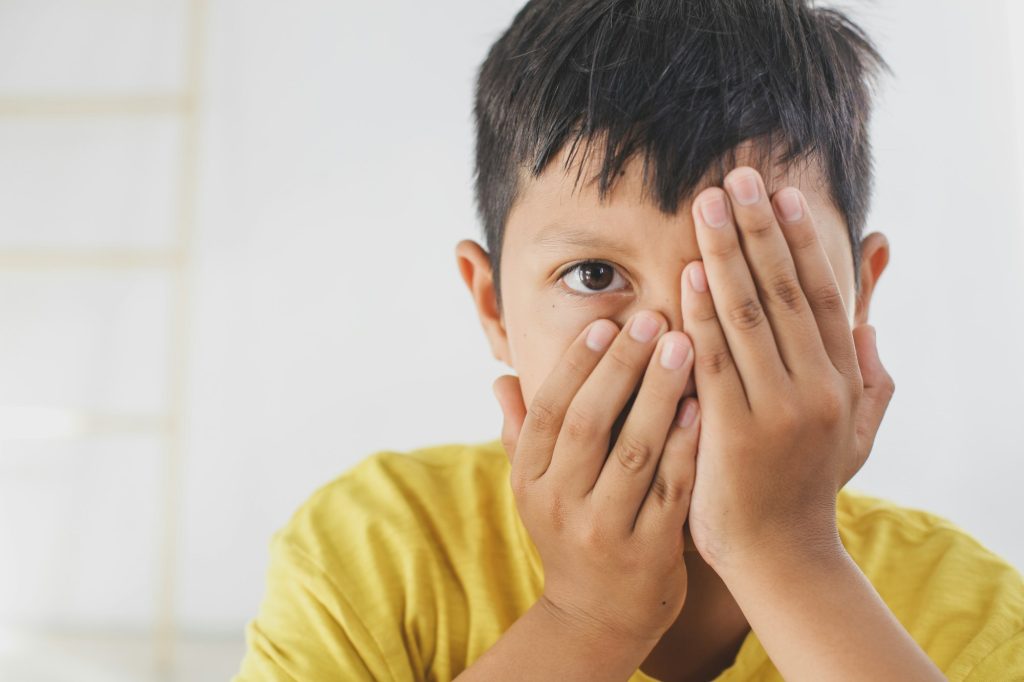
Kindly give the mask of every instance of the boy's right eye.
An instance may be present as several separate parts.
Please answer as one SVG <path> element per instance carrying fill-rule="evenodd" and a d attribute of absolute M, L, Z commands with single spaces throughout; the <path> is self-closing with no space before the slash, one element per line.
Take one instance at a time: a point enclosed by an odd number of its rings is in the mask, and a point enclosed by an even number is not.
<path fill-rule="evenodd" d="M 618 288 L 610 288 L 617 280 L 622 284 L 626 284 L 626 280 L 611 264 L 602 261 L 588 260 L 570 266 L 561 273 L 560 279 L 565 280 L 568 287 L 575 295 L 590 296 L 599 293 L 607 293 L 621 290 L 622 286 Z M 577 285 L 581 288 L 575 288 L 573 284 Z"/>

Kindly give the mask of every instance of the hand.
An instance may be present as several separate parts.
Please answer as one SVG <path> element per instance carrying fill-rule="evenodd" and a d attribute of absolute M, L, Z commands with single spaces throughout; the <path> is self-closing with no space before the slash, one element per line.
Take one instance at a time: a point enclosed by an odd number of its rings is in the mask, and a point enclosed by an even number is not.
<path fill-rule="evenodd" d="M 579 334 L 525 409 L 517 377 L 501 375 L 493 385 L 504 415 L 502 441 L 511 461 L 510 481 L 520 515 L 543 561 L 545 582 L 542 600 L 555 617 L 572 629 L 616 647 L 636 647 L 640 662 L 676 619 L 685 601 L 687 577 L 683 554 L 683 532 L 692 486 L 700 414 L 684 429 L 674 421 L 697 399 L 690 397 L 677 409 L 692 368 L 691 343 L 684 332 L 670 330 L 662 314 L 643 310 L 632 317 L 621 331 L 612 320 L 597 319 Z M 610 429 L 642 376 L 643 380 L 622 429 L 609 454 Z"/>
<path fill-rule="evenodd" d="M 878 358 L 873 327 L 862 325 L 851 330 L 838 285 L 802 194 L 795 187 L 778 190 L 770 203 L 761 176 L 751 167 L 740 167 L 725 176 L 730 194 L 717 187 L 707 188 L 692 202 L 697 239 L 703 260 L 687 264 L 681 281 L 684 328 L 695 344 L 695 384 L 703 411 L 695 481 L 690 510 L 690 531 L 698 552 L 715 569 L 726 569 L 757 557 L 843 551 L 836 527 L 836 498 L 839 490 L 865 462 L 895 385 Z M 732 191 L 746 182 L 757 188 L 757 200 L 743 206 Z M 792 222 L 782 222 L 782 208 L 792 200 L 803 214 Z M 706 218 L 717 214 L 723 226 L 713 227 Z"/>

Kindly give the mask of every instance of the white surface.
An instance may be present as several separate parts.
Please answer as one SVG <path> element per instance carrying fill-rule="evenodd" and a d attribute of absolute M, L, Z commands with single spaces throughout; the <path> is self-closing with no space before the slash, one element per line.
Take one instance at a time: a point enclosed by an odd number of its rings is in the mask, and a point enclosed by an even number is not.
<path fill-rule="evenodd" d="M 152 270 L 126 271 L 60 270 L 25 271 L 0 269 L 0 313 L 6 333 L 0 335 L 0 405 L 58 405 L 91 410 L 153 413 L 166 408 L 165 367 L 168 331 L 168 280 L 162 272 Z"/>
<path fill-rule="evenodd" d="M 64 631 L 46 632 L 29 629 L 16 632 L 0 632 L 0 678 L 6 682 L 223 682 L 233 676 L 245 651 L 245 639 L 204 634 L 184 634 L 179 638 L 177 666 L 167 671 L 154 664 L 153 645 L 142 635 L 133 632 L 101 631 L 84 634 Z"/>
<path fill-rule="evenodd" d="M 210 4 L 201 126 L 201 178 L 195 252 L 176 602 L 182 628 L 238 638 L 261 597 L 270 535 L 313 490 L 373 451 L 497 438 L 501 419 L 489 385 L 506 367 L 492 360 L 455 263 L 454 244 L 465 236 L 483 242 L 472 205 L 472 89 L 475 72 L 487 49 L 521 5 L 518 1 L 422 3 L 252 2 L 221 0 Z M 1024 526 L 1016 502 L 1024 479 L 1024 363 L 1024 181 L 1024 64 L 1008 45 L 1024 40 L 1021 12 L 1000 2 L 900 1 L 853 9 L 897 73 L 884 84 L 874 123 L 877 187 L 868 228 L 888 235 L 893 255 L 871 305 L 883 360 L 898 386 L 870 459 L 850 486 L 947 516 L 1018 566 L 1024 566 Z M 0 442 L 5 509 L 0 518 L 0 625 L 147 628 L 155 616 L 160 498 L 154 491 L 158 452 L 144 443 L 129 453 L 125 441 L 98 439 L 80 447 Z M 146 270 L 71 273 L 0 271 L 0 393 L 3 405 L 67 403 L 93 409 L 149 411 L 165 405 L 167 282 Z M 0 118 L 0 249 L 28 245 L 161 246 L 168 240 L 177 132 L 157 117 L 127 122 Z M 0 4 L 0 96 L 37 93 L 163 91 L 179 86 L 183 39 L 180 3 L 41 3 L 7 1 Z M 92 597 L 58 598 L 73 575 Z M 59 506 L 31 513 L 35 493 L 59 497 Z M 89 545 L 67 539 L 79 527 L 88 528 Z M 76 21 L 51 20 L 73 5 Z M 0 666 L 28 655 L 0 653 Z M 60 576 L 36 571 L 58 563 Z M 34 575 L 12 587 L 9 575 Z"/>
<path fill-rule="evenodd" d="M 176 157 L 179 142 L 177 121 L 171 116 L 121 116 L 55 119 L 44 117 L 0 118 L 0 169 L 0 222 L 4 247 L 166 247 L 172 239 Z"/>
<path fill-rule="evenodd" d="M 186 3 L 180 0 L 4 0 L 0 5 L 0 89 L 3 95 L 66 95 L 70 93 L 108 94 L 141 89 L 169 90 L 180 86 L 184 45 L 181 39 Z"/>

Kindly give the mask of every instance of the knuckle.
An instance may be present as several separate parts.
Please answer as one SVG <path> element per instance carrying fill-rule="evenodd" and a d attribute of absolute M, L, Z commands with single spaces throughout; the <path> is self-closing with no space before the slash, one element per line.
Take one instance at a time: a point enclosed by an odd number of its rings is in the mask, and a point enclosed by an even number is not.
<path fill-rule="evenodd" d="M 832 388 L 826 388 L 820 392 L 816 399 L 816 403 L 818 407 L 818 413 L 823 421 L 829 425 L 833 425 L 839 422 L 844 412 L 844 402 L 840 391 Z"/>
<path fill-rule="evenodd" d="M 756 238 L 762 238 L 771 235 L 776 228 L 776 224 L 773 217 L 767 216 L 759 213 L 747 219 L 748 225 L 744 225 L 744 234 Z"/>
<path fill-rule="evenodd" d="M 652 482 L 651 487 L 651 493 L 662 503 L 666 505 L 675 505 L 684 503 L 689 494 L 689 488 L 679 482 L 673 481 L 665 477 L 659 469 Z"/>
<path fill-rule="evenodd" d="M 641 390 L 645 392 L 644 399 L 644 404 L 652 405 L 673 404 L 678 403 L 684 386 L 680 385 L 677 389 L 672 385 L 657 381 L 648 381 L 643 385 Z"/>
<path fill-rule="evenodd" d="M 525 499 L 529 483 L 529 479 L 513 467 L 510 472 L 509 479 L 509 483 L 515 498 L 519 500 L 523 500 Z"/>
<path fill-rule="evenodd" d="M 619 348 L 611 348 L 605 356 L 609 362 L 615 366 L 616 370 L 621 371 L 632 372 L 636 370 L 635 363 L 621 347 Z"/>
<path fill-rule="evenodd" d="M 543 432 L 555 432 L 559 426 L 560 418 L 559 412 L 552 403 L 542 397 L 539 396 L 534 399 L 529 408 L 528 412 L 532 416 L 534 428 L 538 431 Z"/>
<path fill-rule="evenodd" d="M 562 429 L 566 436 L 575 441 L 590 441 L 597 433 L 597 424 L 595 419 L 577 406 L 571 405 L 566 416 Z"/>
<path fill-rule="evenodd" d="M 615 446 L 616 458 L 626 470 L 633 472 L 641 470 L 654 454 L 650 444 L 631 434 L 621 433 L 618 441 Z"/>
<path fill-rule="evenodd" d="M 862 399 L 864 394 L 863 378 L 858 374 L 857 378 L 851 382 L 851 389 L 854 400 L 858 401 Z"/>
<path fill-rule="evenodd" d="M 763 310 L 761 304 L 753 298 L 748 297 L 743 299 L 737 304 L 732 307 L 729 312 L 730 321 L 739 329 L 744 330 L 751 330 L 756 328 L 763 323 L 765 319 Z"/>
<path fill-rule="evenodd" d="M 813 299 L 818 310 L 831 313 L 844 310 L 844 305 L 841 292 L 835 282 L 829 282 L 826 284 L 818 287 L 814 294 Z"/>
<path fill-rule="evenodd" d="M 738 241 L 734 238 L 723 235 L 724 238 L 714 239 L 707 245 L 706 250 L 709 255 L 719 259 L 726 260 L 735 257 L 739 254 L 740 247 Z"/>
<path fill-rule="evenodd" d="M 587 376 L 589 373 L 589 368 L 578 356 L 570 355 L 563 360 L 571 376 L 576 377 Z"/>
<path fill-rule="evenodd" d="M 709 299 L 705 305 L 696 306 L 697 308 L 694 312 L 694 317 L 698 323 L 709 323 L 717 320 L 717 311 L 712 303 Z"/>
<path fill-rule="evenodd" d="M 786 226 L 782 232 L 785 237 L 785 241 L 790 245 L 790 250 L 799 252 L 818 248 L 818 233 L 812 224 L 805 220 L 802 220 Z"/>
<path fill-rule="evenodd" d="M 792 274 L 787 272 L 774 276 L 769 283 L 769 290 L 774 299 L 781 304 L 783 308 L 789 311 L 798 311 L 802 308 L 803 298 L 802 288 Z"/>
<path fill-rule="evenodd" d="M 814 247 L 818 244 L 818 237 L 816 231 L 811 226 L 805 227 L 798 223 L 788 227 L 786 231 L 788 235 L 792 250 L 801 251 Z"/>
<path fill-rule="evenodd" d="M 592 518 L 582 524 L 580 532 L 580 543 L 584 549 L 593 552 L 603 553 L 605 547 L 608 541 L 607 532 L 597 520 Z"/>
<path fill-rule="evenodd" d="M 725 348 L 698 355 L 696 361 L 699 367 L 707 373 L 716 375 L 728 370 L 732 365 L 732 359 L 730 354 Z"/>

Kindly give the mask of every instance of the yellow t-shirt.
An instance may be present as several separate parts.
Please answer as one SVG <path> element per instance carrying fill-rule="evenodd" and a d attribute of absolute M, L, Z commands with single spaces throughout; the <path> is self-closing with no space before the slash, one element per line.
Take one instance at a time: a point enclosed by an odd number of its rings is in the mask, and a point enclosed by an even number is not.
<path fill-rule="evenodd" d="M 315 492 L 273 537 L 266 592 L 257 615 L 245 628 L 248 649 L 234 682 L 357 680 L 451 680 L 487 650 L 540 596 L 543 584 L 541 559 L 518 515 L 508 479 L 510 464 L 500 440 L 481 443 L 436 445 L 407 452 L 381 451 L 369 456 Z M 837 521 L 843 544 L 898 619 L 951 681 L 1024 681 L 1024 582 L 1020 573 L 957 526 L 941 517 L 843 488 L 838 498 Z M 752 630 L 743 642 L 734 662 L 715 681 L 782 680 Z M 627 682 L 653 682 L 639 668 Z"/>

